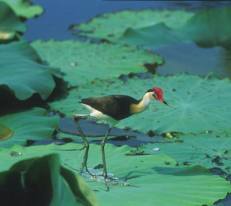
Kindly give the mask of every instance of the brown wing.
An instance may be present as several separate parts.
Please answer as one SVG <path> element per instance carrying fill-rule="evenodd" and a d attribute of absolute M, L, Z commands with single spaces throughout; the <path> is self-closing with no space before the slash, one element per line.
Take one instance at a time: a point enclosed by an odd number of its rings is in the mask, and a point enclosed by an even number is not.
<path fill-rule="evenodd" d="M 117 120 L 123 119 L 131 115 L 130 110 L 130 106 L 132 103 L 136 103 L 139 102 L 135 99 L 131 97 L 124 95 L 109 95 L 111 96 L 95 97 L 83 99 L 82 98 L 81 103 L 86 104 L 99 111 Z"/>

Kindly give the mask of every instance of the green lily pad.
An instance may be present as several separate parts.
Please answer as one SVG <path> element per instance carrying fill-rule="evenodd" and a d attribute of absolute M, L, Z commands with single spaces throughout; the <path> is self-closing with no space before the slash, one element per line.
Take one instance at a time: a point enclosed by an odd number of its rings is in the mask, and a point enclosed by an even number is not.
<path fill-rule="evenodd" d="M 231 8 L 227 8 L 215 8 L 205 9 L 197 12 L 186 21 L 185 24 L 181 24 L 181 26 L 177 28 L 172 28 L 164 22 L 157 24 L 139 28 L 131 28 L 125 32 L 123 34 L 119 39 L 119 41 L 133 45 L 141 45 L 148 48 L 155 49 L 161 46 L 183 42 L 189 42 L 193 41 L 204 47 L 210 47 L 217 46 L 230 47 L 231 37 L 231 30 L 229 26 L 230 23 L 229 20 L 231 17 Z M 175 15 L 174 12 L 172 14 L 175 19 L 181 21 L 179 16 Z"/>
<path fill-rule="evenodd" d="M 13 92 L 17 99 L 21 100 L 25 100 L 29 98 L 34 94 L 39 94 L 43 100 L 47 99 L 54 89 L 55 87 L 55 82 L 52 75 L 53 72 L 51 68 L 38 62 L 39 59 L 41 63 L 41 61 L 39 57 L 30 45 L 24 42 L 18 42 L 16 43 L 12 43 L 5 45 L 0 45 L 0 51 L 1 55 L 0 64 L 0 90 L 6 87 L 12 92 Z"/>
<path fill-rule="evenodd" d="M 29 203 L 31 205 L 38 205 L 61 206 L 67 203 L 71 206 L 88 206 L 97 205 L 95 204 L 91 204 L 88 200 L 89 196 L 94 196 L 93 192 L 84 184 L 82 179 L 71 171 L 65 168 L 60 165 L 60 161 L 58 156 L 53 154 L 54 155 L 48 155 L 43 157 L 24 160 L 19 161 L 13 165 L 11 167 L 8 171 L 4 171 L 0 172 L 0 180 L 1 202 L 7 205 L 25 205 L 25 203 Z"/>
<path fill-rule="evenodd" d="M 165 23 L 161 23 L 142 28 L 134 29 L 129 29 L 117 40 L 119 41 L 126 44 L 143 46 L 143 47 L 155 50 L 157 48 L 171 44 L 176 44 L 183 41 L 186 41 L 187 39 L 182 33 L 172 29 L 164 24 Z"/>
<path fill-rule="evenodd" d="M 127 29 L 141 29 L 146 27 L 155 25 L 161 23 L 165 23 L 168 27 L 173 28 L 178 28 L 185 24 L 188 19 L 192 17 L 194 13 L 187 11 L 175 11 L 165 10 L 161 11 L 151 10 L 143 10 L 139 11 L 124 11 L 112 13 L 104 14 L 101 16 L 93 18 L 91 21 L 77 25 L 75 25 L 71 28 L 75 31 L 77 31 L 81 34 L 86 36 L 100 38 L 104 39 L 115 40 L 123 35 Z"/>
<path fill-rule="evenodd" d="M 46 110 L 39 108 L 35 108 L 35 109 L 28 111 L 24 112 L 20 112 L 3 116 L 0 117 L 0 136 L 4 135 L 2 139 L 1 137 L 0 146 L 8 147 L 11 146 L 15 144 L 19 144 L 23 145 L 25 144 L 27 140 L 39 140 L 44 139 L 51 138 L 53 133 L 58 126 L 58 118 L 56 117 L 47 117 L 48 113 Z"/>
<path fill-rule="evenodd" d="M 162 63 L 162 59 L 158 56 L 143 50 L 140 50 L 133 47 L 116 45 L 104 43 L 98 44 L 85 42 L 73 41 L 49 41 L 47 42 L 37 41 L 32 43 L 32 45 L 40 55 L 42 59 L 48 62 L 51 66 L 59 68 L 65 74 L 64 79 L 69 82 L 72 86 L 79 85 L 98 78 L 100 79 L 104 79 L 112 77 L 117 77 L 123 74 L 127 74 L 133 72 L 141 72 L 145 70 L 145 64 L 149 64 L 153 65 L 153 70 L 157 65 Z"/>
<path fill-rule="evenodd" d="M 231 105 L 226 103 L 231 100 L 231 84 L 229 79 L 220 80 L 215 78 L 203 78 L 191 75 L 180 75 L 165 77 L 156 76 L 152 79 L 141 80 L 136 78 L 130 79 L 125 83 L 119 80 L 97 81 L 84 85 L 76 89 L 71 90 L 68 96 L 65 99 L 50 103 L 53 108 L 69 115 L 77 114 L 86 114 L 86 111 L 81 104 L 77 103 L 80 99 L 92 96 L 100 96 L 114 94 L 121 94 L 133 96 L 133 97 L 138 99 L 142 97 L 146 91 L 154 86 L 158 86 L 164 89 L 165 99 L 170 106 L 167 106 L 156 101 L 151 102 L 150 106 L 146 111 L 130 117 L 119 122 L 118 127 L 129 127 L 135 130 L 146 132 L 153 130 L 160 133 L 167 132 L 199 133 L 203 132 L 212 131 L 220 132 L 225 131 L 230 132 L 230 127 Z"/>
<path fill-rule="evenodd" d="M 96 195 L 100 205 L 115 205 L 138 206 L 142 205 L 146 206 L 155 205 L 168 206 L 170 201 L 172 206 L 187 206 L 210 205 L 217 200 L 225 197 L 227 193 L 231 191 L 230 183 L 219 176 L 213 175 L 205 168 L 198 166 L 190 167 L 186 166 L 182 167 L 176 167 L 176 161 L 166 155 L 161 154 L 149 155 L 139 155 L 131 156 L 125 155 L 130 152 L 130 148 L 126 146 L 116 147 L 108 144 L 106 148 L 109 173 L 111 173 L 122 182 L 126 183 L 127 186 L 116 184 L 110 185 L 110 191 L 106 193 L 103 181 L 86 180 L 92 189 L 96 191 Z M 34 146 L 26 148 L 14 147 L 9 150 L 3 149 L 0 153 L 0 159 L 8 159 L 0 166 L 1 170 L 10 168 L 12 164 L 17 161 L 24 160 L 34 157 L 40 157 L 50 153 L 59 153 L 63 165 L 73 171 L 78 170 L 80 166 L 79 164 L 82 158 L 82 152 L 79 150 L 81 145 L 71 144 L 60 146 L 54 145 L 38 146 Z M 101 161 L 98 154 L 100 153 L 100 146 L 96 145 L 91 145 L 89 157 L 89 167 L 96 167 Z M 8 156 L 13 151 L 23 154 L 17 158 Z"/>
<path fill-rule="evenodd" d="M 175 142 L 170 143 L 158 144 L 145 146 L 145 151 L 149 153 L 155 153 L 152 148 L 156 147 L 160 149 L 159 154 L 167 154 L 176 159 L 179 165 L 202 165 L 208 168 L 220 168 L 224 171 L 229 174 L 231 173 L 231 138 L 224 135 L 205 134 L 201 135 L 193 136 L 195 135 L 189 135 L 181 136 L 179 140 Z"/>
<path fill-rule="evenodd" d="M 0 2 L 0 42 L 3 42 L 8 41 L 15 38 L 15 37 L 21 33 L 25 32 L 26 28 L 24 24 L 15 14 L 13 10 L 5 3 L 1 1 Z"/>
<path fill-rule="evenodd" d="M 183 30 L 179 32 L 185 33 L 185 36 L 187 36 L 191 37 L 194 41 L 203 46 L 209 47 L 214 46 L 229 46 L 230 48 L 231 42 L 231 29 L 229 25 L 230 23 L 229 19 L 231 19 L 231 8 L 229 7 L 222 7 L 224 8 L 219 8 L 207 9 L 200 11 L 199 11 L 190 19 L 188 21 L 182 28 L 182 29 Z"/>
<path fill-rule="evenodd" d="M 10 6 L 18 16 L 23 17 L 29 19 L 27 18 L 32 18 L 39 15 L 43 12 L 43 8 L 41 6 L 37 5 L 33 5 L 30 0 L 0 0 L 0 2 L 4 2 Z"/>

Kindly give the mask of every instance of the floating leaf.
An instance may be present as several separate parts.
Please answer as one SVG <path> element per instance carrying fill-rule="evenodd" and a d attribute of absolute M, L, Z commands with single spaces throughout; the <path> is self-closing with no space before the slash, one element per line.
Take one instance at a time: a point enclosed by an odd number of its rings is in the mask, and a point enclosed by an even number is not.
<path fill-rule="evenodd" d="M 18 42 L 16 43 L 12 43 L 5 45 L 0 45 L 0 51 L 1 55 L 0 64 L 0 89 L 6 87 L 13 92 L 17 99 L 21 100 L 25 100 L 29 98 L 34 94 L 39 94 L 43 100 L 47 99 L 52 92 L 55 87 L 55 82 L 52 75 L 52 70 L 51 68 L 40 63 L 35 60 L 39 60 L 39 57 L 33 49 L 27 43 L 23 42 Z"/>
<path fill-rule="evenodd" d="M 162 63 L 162 59 L 158 56 L 151 53 L 145 52 L 147 51 L 137 49 L 133 47 L 116 45 L 103 43 L 99 44 L 75 41 L 62 41 L 64 42 L 52 41 L 45 42 L 39 41 L 35 41 L 32 45 L 37 51 L 39 53 L 43 60 L 47 61 L 51 66 L 60 68 L 63 73 L 65 74 L 64 79 L 72 85 L 78 85 L 98 78 L 103 79 L 111 77 L 117 77 L 122 74 L 127 74 L 133 72 L 142 72 L 145 68 L 144 64 L 152 64 L 154 70 L 157 65 Z"/>
<path fill-rule="evenodd" d="M 152 150 L 154 146 L 159 148 L 161 150 L 157 153 L 164 154 L 167 154 L 176 159 L 179 165 L 202 165 L 208 168 L 220 168 L 224 171 L 230 174 L 231 170 L 231 138 L 224 135 L 216 135 L 212 134 L 194 135 L 187 135 L 181 136 L 179 140 L 175 142 L 162 144 L 148 145 L 145 150 L 146 152 L 151 153 L 156 153 L 156 152 Z"/>
<path fill-rule="evenodd" d="M 5 3 L 1 1 L 0 2 L 0 42 L 7 41 L 8 41 L 15 38 L 19 33 L 21 33 L 25 32 L 26 28 L 24 24 L 15 14 L 13 10 Z"/>
<path fill-rule="evenodd" d="M 183 40 L 187 41 L 187 38 L 179 32 L 168 27 L 163 23 L 159 23 L 159 24 L 137 29 L 129 29 L 117 40 L 121 42 L 132 45 L 140 45 L 147 48 L 155 50 L 157 48 L 171 44 L 175 44 L 183 41 Z"/>
<path fill-rule="evenodd" d="M 61 206 L 67 203 L 71 206 L 77 206 L 82 205 L 91 206 L 93 205 L 87 199 L 88 196 L 92 195 L 90 189 L 83 182 L 81 178 L 69 170 L 65 168 L 61 167 L 59 159 L 57 155 L 48 155 L 43 157 L 24 160 L 19 161 L 13 165 L 11 167 L 8 171 L 2 171 L 0 174 L 0 180 L 1 202 L 7 205 L 23 205 L 27 204 L 32 205 L 38 205 Z M 75 191 L 71 190 L 74 186 Z M 72 181 L 70 183 L 70 176 Z M 74 192 L 78 190 L 78 193 Z"/>
<path fill-rule="evenodd" d="M 192 39 L 193 40 L 203 46 L 211 47 L 212 46 L 230 46 L 231 44 L 231 29 L 229 25 L 230 23 L 229 19 L 231 19 L 231 7 L 224 7 L 220 8 L 212 8 L 199 11 L 190 19 L 188 21 L 182 28 L 180 31 L 181 32 L 185 34 L 185 36 L 191 37 Z"/>
<path fill-rule="evenodd" d="M 53 133 L 58 126 L 58 118 L 56 117 L 50 117 L 46 116 L 48 115 L 46 110 L 39 108 L 37 108 L 32 110 L 24 112 L 20 112 L 12 114 L 7 115 L 0 117 L 0 128 L 1 130 L 1 125 L 6 125 L 3 129 L 7 132 L 3 141 L 0 141 L 0 146 L 6 146 L 8 147 L 15 144 L 20 144 L 24 145 L 25 144 L 27 140 L 39 140 L 44 139 L 51 138 Z M 0 130 L 0 137 L 3 133 L 4 136 L 4 131 Z M 6 139 L 6 135 L 11 137 L 7 139 Z"/>
<path fill-rule="evenodd" d="M 77 103 L 80 99 L 92 96 L 98 96 L 114 94 L 121 94 L 133 96 L 138 99 L 142 97 L 146 91 L 154 86 L 160 86 L 164 91 L 166 100 L 170 106 L 167 106 L 156 101 L 151 102 L 150 108 L 143 112 L 123 120 L 116 126 L 123 127 L 121 128 L 128 127 L 145 132 L 152 130 L 160 133 L 173 131 L 187 133 L 194 133 L 210 131 L 226 131 L 230 132 L 230 127 L 231 105 L 226 103 L 231 100 L 231 84 L 229 79 L 220 80 L 215 78 L 203 78 L 191 75 L 175 75 L 177 76 L 161 77 L 156 76 L 152 79 L 147 79 L 143 80 L 137 79 L 131 79 L 124 83 L 118 80 L 98 81 L 84 85 L 71 91 L 69 95 L 64 99 L 51 103 L 52 107 L 65 113 L 71 115 L 76 114 L 74 113 L 82 114 L 86 112 L 81 104 Z"/>
<path fill-rule="evenodd" d="M 100 38 L 104 39 L 115 40 L 123 35 L 124 32 L 128 29 L 141 29 L 146 27 L 155 25 L 161 23 L 165 23 L 168 27 L 173 28 L 178 28 L 185 24 L 189 18 L 193 16 L 193 13 L 188 11 L 175 11 L 165 10 L 161 11 L 149 10 L 143 10 L 139 11 L 124 11 L 113 13 L 104 14 L 101 16 L 93 18 L 91 21 L 77 25 L 75 25 L 71 28 L 75 31 L 77 31 L 86 36 Z"/>
<path fill-rule="evenodd" d="M 32 5 L 31 1 L 29 0 L 0 0 L 2 2 L 4 2 L 8 4 L 14 11 L 18 16 L 26 18 L 31 18 L 41 14 L 43 12 L 43 8 L 40 6 L 36 5 Z"/>
<path fill-rule="evenodd" d="M 97 191 L 96 196 L 99 201 L 100 205 L 115 205 L 138 206 L 142 205 L 146 206 L 155 205 L 168 206 L 170 201 L 172 206 L 187 206 L 210 205 L 217 200 L 225 197 L 227 193 L 231 191 L 230 183 L 219 176 L 213 175 L 206 169 L 200 166 L 190 167 L 186 166 L 182 167 L 177 167 L 175 161 L 168 156 L 160 154 L 150 155 L 139 155 L 131 156 L 125 155 L 130 152 L 130 148 L 126 146 L 116 147 L 108 144 L 106 148 L 109 173 L 118 178 L 118 185 L 114 182 L 110 183 L 110 191 L 106 193 L 103 181 L 99 181 L 87 180 L 92 189 Z M 82 152 L 80 152 L 81 145 L 72 144 L 60 146 L 54 145 L 36 146 L 25 148 L 12 148 L 9 150 L 1 150 L 0 157 L 3 161 L 8 158 L 0 167 L 2 171 L 2 168 L 8 169 L 14 162 L 33 157 L 39 157 L 51 153 L 58 153 L 62 161 L 66 168 L 72 168 L 72 171 L 79 169 L 82 156 Z M 97 166 L 101 161 L 99 156 L 100 150 L 100 146 L 96 145 L 91 145 L 89 157 L 89 168 Z M 21 152 L 21 156 L 17 158 L 8 156 L 13 151 Z"/>
<path fill-rule="evenodd" d="M 9 138 L 13 133 L 9 128 L 1 124 L 0 125 L 0 140 L 4 140 Z"/>
<path fill-rule="evenodd" d="M 231 17 L 231 8 L 227 7 L 221 8 L 214 8 L 206 9 L 195 12 L 195 14 L 186 20 L 184 24 L 176 28 L 172 28 L 164 22 L 158 24 L 152 25 L 148 25 L 144 27 L 138 28 L 131 28 L 125 32 L 123 34 L 119 40 L 120 41 L 134 45 L 141 45 L 150 48 L 155 49 L 161 46 L 182 42 L 191 42 L 193 41 L 204 47 L 222 46 L 226 47 L 230 47 L 231 37 L 231 29 L 228 25 L 230 24 L 229 20 Z M 180 16 L 175 15 L 173 10 L 172 15 L 173 19 L 181 21 Z"/>

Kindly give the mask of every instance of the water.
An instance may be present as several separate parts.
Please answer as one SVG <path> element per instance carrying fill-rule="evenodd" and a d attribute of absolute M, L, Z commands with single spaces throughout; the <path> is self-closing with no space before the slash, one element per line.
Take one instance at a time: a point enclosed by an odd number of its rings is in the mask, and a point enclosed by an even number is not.
<path fill-rule="evenodd" d="M 205 8 L 227 6 L 227 5 L 231 6 L 231 1 L 171 1 L 147 1 L 117 0 L 54 0 L 56 1 L 48 0 L 33 0 L 34 3 L 39 4 L 45 8 L 44 14 L 38 18 L 27 21 L 28 29 L 24 37 L 29 40 L 42 39 L 48 39 L 52 38 L 56 39 L 60 39 L 74 38 L 68 30 L 69 26 L 75 23 L 85 22 L 94 17 L 103 13 L 108 12 L 114 12 L 119 10 L 130 9 L 136 9 L 136 10 L 148 8 L 157 9 L 189 9 L 189 10 Z"/>
<path fill-rule="evenodd" d="M 162 75 L 166 75 L 179 73 L 183 72 L 192 74 L 205 76 L 209 73 L 213 73 L 215 75 L 219 77 L 231 77 L 231 51 L 228 50 L 221 47 L 205 48 L 201 48 L 193 43 L 180 43 L 176 44 L 159 48 L 159 49 L 154 50 L 166 59 L 165 63 L 158 68 L 157 73 Z"/>

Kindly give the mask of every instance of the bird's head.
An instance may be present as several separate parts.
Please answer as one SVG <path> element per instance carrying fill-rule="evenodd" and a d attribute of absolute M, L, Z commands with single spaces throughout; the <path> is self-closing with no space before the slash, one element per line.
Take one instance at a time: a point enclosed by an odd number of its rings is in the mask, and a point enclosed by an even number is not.
<path fill-rule="evenodd" d="M 162 89 L 158 87 L 153 87 L 153 88 L 148 90 L 147 92 L 151 93 L 152 97 L 156 100 L 167 105 L 169 104 L 164 100 L 164 93 Z"/>

